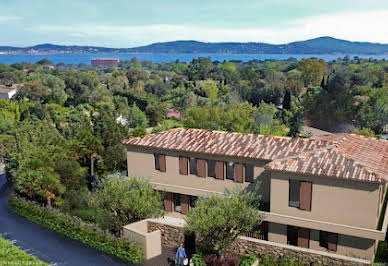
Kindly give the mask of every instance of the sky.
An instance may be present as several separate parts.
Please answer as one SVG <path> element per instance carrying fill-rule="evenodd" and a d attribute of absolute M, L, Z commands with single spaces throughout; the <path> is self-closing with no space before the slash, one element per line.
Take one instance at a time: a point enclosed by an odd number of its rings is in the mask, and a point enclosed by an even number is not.
<path fill-rule="evenodd" d="M 22 47 L 45 43 L 51 43 L 65 45 L 88 45 L 123 48 L 140 46 L 158 42 L 181 40 L 193 40 L 209 42 L 264 42 L 277 44 L 303 40 L 324 36 L 329 36 L 346 40 L 388 43 L 388 0 L 222 0 L 57 0 L 0 0 L 0 46 L 17 46 Z"/>

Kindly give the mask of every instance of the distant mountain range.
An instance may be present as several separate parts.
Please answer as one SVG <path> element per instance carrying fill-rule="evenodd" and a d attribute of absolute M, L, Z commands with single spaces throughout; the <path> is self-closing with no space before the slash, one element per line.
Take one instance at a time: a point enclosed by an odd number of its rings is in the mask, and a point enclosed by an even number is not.
<path fill-rule="evenodd" d="M 232 54 L 350 54 L 379 55 L 388 54 L 388 44 L 384 44 L 364 42 L 354 42 L 327 37 L 321 37 L 304 41 L 293 42 L 286 44 L 270 44 L 257 42 L 241 43 L 233 42 L 209 43 L 194 41 L 178 41 L 158 43 L 134 48 L 112 48 L 89 46 L 68 46 L 49 44 L 44 44 L 28 47 L 22 47 L 0 46 L 0 53 L 15 54 L 74 53 L 209 53 Z"/>

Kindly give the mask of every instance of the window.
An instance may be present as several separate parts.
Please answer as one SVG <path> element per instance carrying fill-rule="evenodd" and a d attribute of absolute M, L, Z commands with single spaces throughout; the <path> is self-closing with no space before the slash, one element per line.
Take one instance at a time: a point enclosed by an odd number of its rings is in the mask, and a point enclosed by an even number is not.
<path fill-rule="evenodd" d="M 319 245 L 331 251 L 337 251 L 337 247 L 338 235 L 337 233 L 333 233 L 324 231 L 320 231 L 319 240 Z"/>
<path fill-rule="evenodd" d="M 288 224 L 287 229 L 287 244 L 290 245 L 297 246 L 305 248 L 309 248 L 310 233 L 310 229 L 301 227 L 289 226 Z"/>
<path fill-rule="evenodd" d="M 174 206 L 174 211 L 176 212 L 180 212 L 182 211 L 181 206 L 181 195 L 177 193 L 175 193 L 173 194 Z"/>
<path fill-rule="evenodd" d="M 232 162 L 226 162 L 226 178 L 230 180 L 234 180 L 234 163 Z"/>
<path fill-rule="evenodd" d="M 192 157 L 190 157 L 190 174 L 196 175 L 197 173 L 197 162 L 196 158 Z"/>
<path fill-rule="evenodd" d="M 298 246 L 298 227 L 288 225 L 287 228 L 287 244 L 289 245 Z"/>
<path fill-rule="evenodd" d="M 195 204 L 198 198 L 195 196 L 190 196 L 190 207 L 193 208 L 195 207 Z"/>
<path fill-rule="evenodd" d="M 289 179 L 289 206 L 299 208 L 300 192 L 300 181 L 291 179 L 290 181 Z"/>
<path fill-rule="evenodd" d="M 320 231 L 319 238 L 319 244 L 320 246 L 326 248 L 327 250 L 328 246 L 328 232 L 324 231 Z"/>
<path fill-rule="evenodd" d="M 159 154 L 154 153 L 156 154 L 154 154 L 155 164 L 155 170 L 160 170 L 159 158 Z"/>
<path fill-rule="evenodd" d="M 215 178 L 216 177 L 215 170 L 215 161 L 211 160 L 208 160 L 208 176 L 211 177 Z"/>
<path fill-rule="evenodd" d="M 251 184 L 254 180 L 253 179 L 254 173 L 254 169 L 253 165 L 247 164 L 245 164 L 245 182 L 251 182 Z"/>
<path fill-rule="evenodd" d="M 161 154 L 154 153 L 156 154 L 154 154 L 155 164 L 155 170 L 158 170 L 162 172 L 166 172 L 166 160 L 165 155 Z"/>
<path fill-rule="evenodd" d="M 312 182 L 307 182 L 296 180 L 291 179 L 290 181 L 289 179 L 289 206 L 298 208 L 302 210 L 311 211 L 312 186 Z"/>

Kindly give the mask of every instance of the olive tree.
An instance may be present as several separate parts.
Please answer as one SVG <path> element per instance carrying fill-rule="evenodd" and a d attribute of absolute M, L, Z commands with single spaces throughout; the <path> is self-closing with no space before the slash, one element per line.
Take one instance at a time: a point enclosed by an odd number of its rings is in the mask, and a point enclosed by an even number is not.
<path fill-rule="evenodd" d="M 261 223 L 263 218 L 257 209 L 252 206 L 250 196 L 246 193 L 240 193 L 236 192 L 226 192 L 225 195 L 212 195 L 209 197 L 199 199 L 196 204 L 194 209 L 190 210 L 187 216 L 185 230 L 190 233 L 198 233 L 204 239 L 205 243 L 213 247 L 214 250 L 218 250 L 220 253 L 226 248 L 233 244 L 233 243 L 241 233 L 253 231 L 255 226 Z"/>
<path fill-rule="evenodd" d="M 162 202 L 161 195 L 153 189 L 151 184 L 147 181 L 136 178 L 111 177 L 102 182 L 102 187 L 96 194 L 93 203 L 98 214 L 97 221 L 103 228 L 108 229 L 115 233 L 119 232 L 124 225 L 146 218 L 159 216 L 163 214 L 162 207 Z"/>

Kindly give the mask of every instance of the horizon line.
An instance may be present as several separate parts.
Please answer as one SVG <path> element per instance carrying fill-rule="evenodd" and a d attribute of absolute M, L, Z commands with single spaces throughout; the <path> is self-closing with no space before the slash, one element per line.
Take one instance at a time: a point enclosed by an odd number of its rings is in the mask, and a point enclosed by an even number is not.
<path fill-rule="evenodd" d="M 254 42 L 250 41 L 244 42 L 245 41 L 238 42 L 232 41 L 234 42 L 227 41 L 223 42 L 211 42 L 195 40 L 175 40 L 159 42 L 154 42 L 142 45 L 131 47 L 112 47 L 106 46 L 88 45 L 84 45 L 70 44 L 66 45 L 47 42 L 45 43 L 39 43 L 34 45 L 26 46 L 0 45 L 0 48 L 4 47 L 25 49 L 28 48 L 33 48 L 37 46 L 46 45 L 62 46 L 69 47 L 75 46 L 76 47 L 87 47 L 98 48 L 121 49 L 131 49 L 143 47 L 152 45 L 157 44 L 167 43 L 180 42 L 195 42 L 209 44 L 227 44 L 225 43 L 237 44 L 242 43 L 247 44 L 251 43 L 255 44 L 280 45 L 288 45 L 293 43 L 304 42 L 312 40 L 321 39 L 325 38 L 328 39 L 332 39 L 354 43 L 378 44 L 379 45 L 388 45 L 388 43 L 373 42 L 367 41 L 352 41 L 344 39 L 337 38 L 330 36 L 322 36 L 314 38 L 293 41 L 285 43 L 279 43 L 259 42 L 261 41 Z"/>

